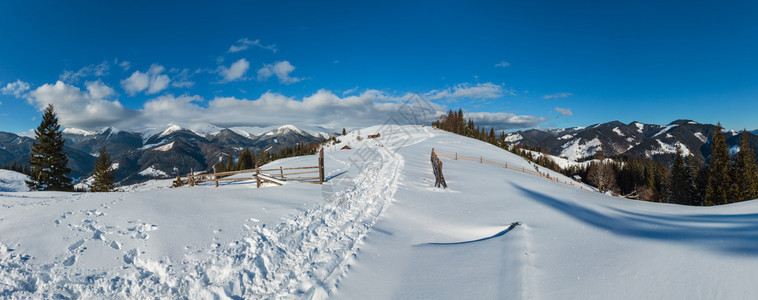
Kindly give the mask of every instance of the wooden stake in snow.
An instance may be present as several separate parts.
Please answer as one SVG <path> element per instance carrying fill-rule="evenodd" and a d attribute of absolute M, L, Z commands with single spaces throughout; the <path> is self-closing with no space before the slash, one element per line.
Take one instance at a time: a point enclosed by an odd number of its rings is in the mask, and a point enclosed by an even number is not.
<path fill-rule="evenodd" d="M 323 184 L 324 180 L 324 154 L 323 147 L 319 152 L 318 164 L 319 174 L 319 184 Z"/>

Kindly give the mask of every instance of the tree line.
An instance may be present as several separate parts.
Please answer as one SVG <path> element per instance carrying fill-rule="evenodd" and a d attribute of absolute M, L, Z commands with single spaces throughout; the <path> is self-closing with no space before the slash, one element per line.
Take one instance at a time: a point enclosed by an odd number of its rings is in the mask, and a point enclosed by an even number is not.
<path fill-rule="evenodd" d="M 754 199 L 758 199 L 758 168 L 755 155 L 750 146 L 747 131 L 742 132 L 739 151 L 731 156 L 720 122 L 709 145 L 711 152 L 705 162 L 700 162 L 692 155 L 684 156 L 681 147 L 677 147 L 673 164 L 669 167 L 649 157 L 622 155 L 606 159 L 602 154 L 595 155 L 590 163 L 582 166 L 571 166 L 564 169 L 547 156 L 550 151 L 539 147 L 520 145 L 509 146 L 505 139 L 505 132 L 501 131 L 497 137 L 493 128 L 478 127 L 471 119 L 465 119 L 462 110 L 450 111 L 432 123 L 433 127 L 461 135 L 481 140 L 500 147 L 537 164 L 571 177 L 578 175 L 582 180 L 595 187 L 601 192 L 608 192 L 628 198 L 650 201 L 702 206 L 725 204 Z"/>
<path fill-rule="evenodd" d="M 303 144 L 299 143 L 291 147 L 289 146 L 281 149 L 277 152 L 266 151 L 266 149 L 261 149 L 256 157 L 253 150 L 247 148 L 240 152 L 236 159 L 231 154 L 210 168 L 215 168 L 215 172 L 235 171 L 253 169 L 279 159 L 291 157 L 315 154 L 321 146 L 329 140 L 323 139 L 320 143 Z"/>

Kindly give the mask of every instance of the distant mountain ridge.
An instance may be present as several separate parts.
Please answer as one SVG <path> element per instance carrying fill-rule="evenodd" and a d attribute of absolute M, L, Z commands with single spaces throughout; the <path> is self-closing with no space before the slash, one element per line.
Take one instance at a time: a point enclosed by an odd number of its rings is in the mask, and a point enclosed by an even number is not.
<path fill-rule="evenodd" d="M 612 156 L 624 154 L 647 157 L 666 162 L 672 161 L 677 147 L 680 145 L 684 154 L 691 154 L 703 162 L 710 153 L 709 143 L 717 127 L 711 124 L 703 124 L 690 120 L 676 120 L 666 125 L 646 124 L 635 121 L 627 124 L 617 121 L 595 124 L 591 126 L 541 130 L 537 129 L 526 130 L 507 133 L 506 139 L 509 143 L 514 144 L 540 147 L 548 150 L 552 155 L 576 161 L 598 154 Z M 740 132 L 732 130 L 725 130 L 728 145 L 733 149 L 739 145 L 740 139 Z M 749 140 L 754 151 L 758 154 L 758 136 L 754 133 L 750 133 Z"/>
<path fill-rule="evenodd" d="M 323 128 L 311 127 L 305 129 L 292 125 L 265 127 L 241 127 L 223 128 L 207 124 L 199 124 L 187 127 L 174 124 L 165 127 L 136 132 L 125 131 L 110 127 L 95 131 L 67 128 L 62 131 L 66 146 L 64 150 L 69 157 L 69 166 L 72 170 L 71 177 L 75 179 L 88 177 L 91 173 L 100 150 L 104 146 L 117 166 L 114 171 L 116 180 L 126 184 L 142 181 L 156 176 L 171 177 L 189 173 L 191 169 L 198 171 L 206 170 L 229 156 L 237 156 L 243 149 L 250 148 L 257 154 L 263 149 L 270 152 L 277 152 L 282 149 L 300 144 L 318 143 L 337 134 Z M 30 149 L 34 139 L 0 131 L 0 165 L 16 163 L 28 164 Z"/>

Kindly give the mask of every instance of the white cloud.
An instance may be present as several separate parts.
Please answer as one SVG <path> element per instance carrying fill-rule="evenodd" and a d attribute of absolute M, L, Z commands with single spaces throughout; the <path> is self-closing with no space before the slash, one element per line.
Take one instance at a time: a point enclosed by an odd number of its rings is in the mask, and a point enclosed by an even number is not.
<path fill-rule="evenodd" d="M 294 71 L 295 67 L 288 61 L 278 61 L 273 64 L 264 64 L 264 66 L 257 71 L 258 80 L 264 81 L 269 79 L 270 77 L 275 76 L 277 77 L 280 83 L 289 84 L 295 83 L 302 80 L 302 78 L 291 77 L 290 73 Z"/>
<path fill-rule="evenodd" d="M 233 53 L 243 51 L 247 49 L 252 46 L 272 51 L 274 53 L 278 51 L 275 44 L 267 45 L 263 45 L 258 38 L 252 41 L 247 38 L 242 38 L 237 41 L 237 43 L 233 45 L 229 48 L 228 52 Z"/>
<path fill-rule="evenodd" d="M 118 64 L 123 70 L 124 71 L 128 71 L 131 67 L 131 63 L 128 61 L 123 61 Z"/>
<path fill-rule="evenodd" d="M 477 112 L 464 113 L 464 117 L 472 119 L 479 127 L 493 127 L 497 130 L 513 129 L 534 127 L 547 120 L 547 118 L 527 115 L 517 115 L 510 113 L 499 113 Z"/>
<path fill-rule="evenodd" d="M 149 78 L 147 74 L 139 71 L 135 71 L 131 76 L 121 81 L 122 86 L 126 92 L 133 96 L 137 93 L 141 92 L 148 88 L 149 82 Z"/>
<path fill-rule="evenodd" d="M 66 82 L 77 82 L 82 78 L 90 77 L 94 76 L 97 77 L 101 77 L 107 75 L 110 68 L 108 61 L 104 61 L 97 65 L 92 65 L 86 66 L 76 71 L 66 70 L 59 77 L 60 80 Z"/>
<path fill-rule="evenodd" d="M 95 99 L 102 99 L 109 98 L 116 95 L 114 89 L 104 84 L 102 81 L 99 80 L 94 82 L 87 82 L 85 85 L 91 97 Z"/>
<path fill-rule="evenodd" d="M 190 77 L 195 74 L 191 72 L 188 68 L 185 68 L 180 71 L 177 69 L 172 69 L 171 72 L 176 73 L 174 79 L 171 83 L 171 87 L 184 88 L 188 88 L 193 87 L 195 83 L 189 80 Z"/>
<path fill-rule="evenodd" d="M 343 91 L 342 94 L 343 96 L 354 93 L 358 90 L 358 86 L 354 87 L 354 88 Z"/>
<path fill-rule="evenodd" d="M 155 94 L 169 87 L 170 79 L 167 74 L 161 74 L 165 71 L 165 67 L 154 63 L 148 70 L 147 73 L 136 71 L 129 77 L 121 81 L 122 86 L 126 92 L 133 96 L 138 93 L 146 90 L 146 94 Z"/>
<path fill-rule="evenodd" d="M 24 92 L 25 92 L 30 89 L 30 85 L 28 83 L 24 82 L 19 79 L 18 78 L 15 82 L 9 83 L 4 87 L 0 88 L 0 92 L 4 95 L 12 95 L 16 97 L 16 98 L 20 98 Z"/>
<path fill-rule="evenodd" d="M 107 126 L 136 131 L 165 126 L 170 123 L 187 125 L 201 123 L 208 123 L 223 127 L 240 126 L 266 126 L 288 124 L 315 125 L 334 128 L 351 127 L 361 127 L 382 124 L 393 118 L 402 124 L 413 122 L 409 116 L 405 102 L 414 99 L 414 94 L 396 94 L 370 89 L 354 94 L 340 96 L 330 91 L 323 89 L 303 98 L 290 97 L 277 93 L 267 92 L 254 99 L 219 97 L 207 100 L 195 95 L 162 95 L 148 100 L 140 109 L 127 109 L 116 99 L 117 95 L 113 89 L 99 81 L 87 82 L 85 90 L 59 81 L 54 84 L 46 84 L 31 91 L 24 96 L 29 102 L 41 110 L 49 103 L 55 105 L 61 124 L 65 127 L 72 127 L 90 130 L 97 130 Z M 483 126 L 493 126 L 499 130 L 504 129 L 533 127 L 547 119 L 543 118 L 503 113 L 466 113 L 466 117 L 471 118 Z M 445 111 L 446 107 L 430 102 L 420 102 L 429 104 L 423 113 L 413 112 L 427 117 L 422 121 L 427 125 Z"/>
<path fill-rule="evenodd" d="M 486 83 L 480 83 L 473 85 L 466 83 L 459 84 L 453 87 L 442 90 L 433 90 L 425 94 L 426 97 L 431 100 L 448 99 L 454 100 L 461 99 L 489 99 L 502 97 L 505 93 L 512 94 L 515 92 L 509 90 L 504 90 L 502 86 L 490 82 Z"/>
<path fill-rule="evenodd" d="M 502 61 L 494 65 L 494 67 L 502 67 L 504 68 L 510 66 L 510 63 L 505 61 Z"/>
<path fill-rule="evenodd" d="M 555 110 L 557 112 L 562 116 L 573 116 L 573 112 L 569 109 L 565 108 L 556 107 Z"/>
<path fill-rule="evenodd" d="M 222 82 L 229 82 L 241 79 L 248 70 L 250 66 L 249 62 L 243 58 L 231 64 L 231 66 L 227 68 L 228 67 L 223 66 L 219 68 L 219 72 L 222 76 Z"/>
<path fill-rule="evenodd" d="M 543 99 L 549 99 L 554 98 L 556 99 L 561 98 L 565 98 L 573 95 L 572 93 L 562 92 L 561 93 L 557 93 L 543 96 Z"/>
<path fill-rule="evenodd" d="M 76 87 L 58 80 L 55 84 L 45 84 L 29 92 L 25 96 L 29 102 L 41 111 L 48 104 L 54 105 L 62 126 L 66 127 L 87 128 L 99 128 L 107 126 L 119 126 L 119 124 L 128 123 L 137 112 L 124 107 L 119 101 L 108 99 L 115 96 L 115 91 L 99 81 L 87 82 L 87 90 L 83 91 Z"/>

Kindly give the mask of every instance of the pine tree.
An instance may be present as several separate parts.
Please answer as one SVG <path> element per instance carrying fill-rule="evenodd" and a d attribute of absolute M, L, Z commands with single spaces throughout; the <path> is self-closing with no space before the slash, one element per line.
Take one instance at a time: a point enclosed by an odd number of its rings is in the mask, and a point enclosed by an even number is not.
<path fill-rule="evenodd" d="M 342 132 L 342 136 L 345 136 L 347 133 L 345 128 L 343 128 Z"/>
<path fill-rule="evenodd" d="M 701 168 L 701 163 L 697 161 L 694 155 L 690 154 L 686 160 L 689 182 L 688 181 L 689 189 L 689 198 L 686 204 L 695 206 L 702 205 L 702 201 L 703 197 L 700 192 L 699 183 L 699 177 Z"/>
<path fill-rule="evenodd" d="M 105 147 L 103 147 L 100 152 L 99 158 L 95 165 L 94 176 L 94 181 L 90 189 L 91 192 L 112 192 L 115 186 L 114 180 L 114 176 L 113 172 L 111 168 L 112 163 L 110 157 L 107 153 Z"/>
<path fill-rule="evenodd" d="M 64 142 L 56 114 L 53 105 L 49 104 L 46 108 L 43 115 L 43 120 L 35 132 L 35 141 L 31 149 L 30 158 L 31 171 L 30 178 L 26 183 L 29 188 L 33 190 L 68 191 L 72 190 L 71 180 L 67 176 L 71 170 L 67 167 L 68 159 L 63 150 L 64 146 Z"/>
<path fill-rule="evenodd" d="M 729 203 L 730 191 L 732 184 L 729 172 L 730 161 L 729 156 L 728 149 L 725 138 L 721 125 L 718 122 L 711 144 L 711 153 L 708 164 L 708 179 L 706 191 L 706 205 L 712 205 L 725 204 Z"/>
<path fill-rule="evenodd" d="M 746 131 L 743 131 L 741 138 L 740 149 L 736 156 L 733 164 L 732 177 L 735 188 L 735 196 L 734 201 L 741 201 L 750 200 L 758 198 L 758 170 L 754 153 L 750 146 L 749 137 Z"/>

